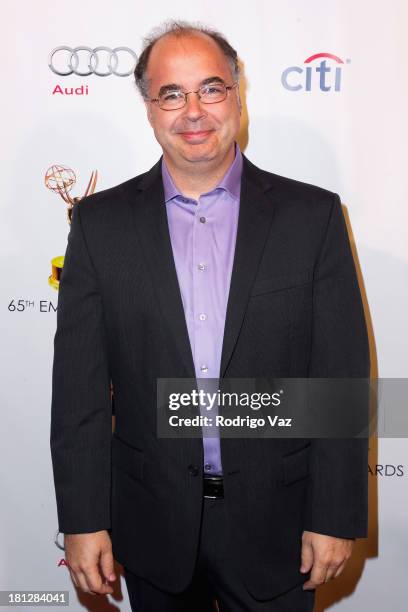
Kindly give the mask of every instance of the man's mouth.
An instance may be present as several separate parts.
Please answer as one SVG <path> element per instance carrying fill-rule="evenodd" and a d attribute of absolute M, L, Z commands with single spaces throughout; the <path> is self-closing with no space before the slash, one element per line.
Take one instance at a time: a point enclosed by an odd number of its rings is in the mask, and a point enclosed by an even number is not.
<path fill-rule="evenodd" d="M 211 130 L 200 130 L 198 131 L 186 131 L 180 132 L 180 136 L 184 139 L 188 141 L 198 142 L 206 139 L 208 135 L 213 131 Z"/>

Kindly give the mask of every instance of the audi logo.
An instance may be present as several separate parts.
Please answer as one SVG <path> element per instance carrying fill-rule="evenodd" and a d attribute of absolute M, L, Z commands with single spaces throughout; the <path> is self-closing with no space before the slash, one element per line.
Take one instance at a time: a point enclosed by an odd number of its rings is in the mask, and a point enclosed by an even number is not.
<path fill-rule="evenodd" d="M 61 550 L 65 550 L 64 544 L 62 544 L 59 542 L 59 538 L 60 532 L 61 531 L 57 530 L 55 535 L 54 542 L 57 547 Z"/>
<path fill-rule="evenodd" d="M 66 46 L 59 46 L 50 53 L 48 65 L 51 70 L 56 74 L 62 76 L 67 76 L 73 74 L 80 76 L 88 76 L 92 74 L 103 77 L 113 74 L 117 76 L 124 77 L 131 75 L 134 71 L 137 59 L 137 55 L 132 49 L 122 46 L 116 47 L 112 49 L 105 46 L 100 46 L 92 48 L 85 46 L 80 46 L 73 48 Z"/>

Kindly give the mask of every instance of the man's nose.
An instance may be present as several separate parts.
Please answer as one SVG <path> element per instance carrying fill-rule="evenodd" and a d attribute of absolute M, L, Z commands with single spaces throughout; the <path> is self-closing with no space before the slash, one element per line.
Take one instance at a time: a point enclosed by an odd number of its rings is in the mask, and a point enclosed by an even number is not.
<path fill-rule="evenodd" d="M 192 120 L 197 120 L 207 113 L 203 107 L 204 106 L 200 101 L 198 94 L 194 92 L 191 92 L 187 95 L 186 104 L 184 108 L 185 114 L 188 118 Z"/>

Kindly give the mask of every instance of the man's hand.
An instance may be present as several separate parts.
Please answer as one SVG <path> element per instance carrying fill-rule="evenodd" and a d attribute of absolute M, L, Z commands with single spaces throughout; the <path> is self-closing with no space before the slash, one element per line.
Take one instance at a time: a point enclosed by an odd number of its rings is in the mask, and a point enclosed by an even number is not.
<path fill-rule="evenodd" d="M 84 592 L 94 594 L 109 594 L 113 592 L 113 588 L 107 583 L 116 580 L 112 551 L 111 540 L 107 530 L 97 532 L 80 534 L 65 534 L 64 539 L 66 558 L 73 583 Z"/>
<path fill-rule="evenodd" d="M 302 546 L 301 557 L 302 561 L 300 571 L 305 574 L 312 569 L 310 579 L 304 583 L 303 590 L 311 590 L 315 588 L 319 585 L 339 576 L 343 570 L 347 561 L 350 557 L 354 546 L 354 540 L 345 539 L 304 531 L 302 538 Z"/>

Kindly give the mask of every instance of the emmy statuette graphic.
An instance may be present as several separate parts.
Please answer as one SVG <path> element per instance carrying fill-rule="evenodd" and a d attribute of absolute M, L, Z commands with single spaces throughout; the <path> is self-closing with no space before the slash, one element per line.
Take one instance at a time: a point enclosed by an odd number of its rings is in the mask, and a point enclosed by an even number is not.
<path fill-rule="evenodd" d="M 79 203 L 82 198 L 94 193 L 98 176 L 97 170 L 93 171 L 84 194 L 80 197 L 73 197 L 69 194 L 76 181 L 76 175 L 72 169 L 59 165 L 52 165 L 46 172 L 44 180 L 46 187 L 55 193 L 58 193 L 67 205 L 67 218 L 69 225 L 71 222 L 73 207 Z M 60 277 L 64 262 L 64 256 L 56 256 L 51 261 L 51 274 L 48 279 L 49 285 L 58 291 Z"/>

